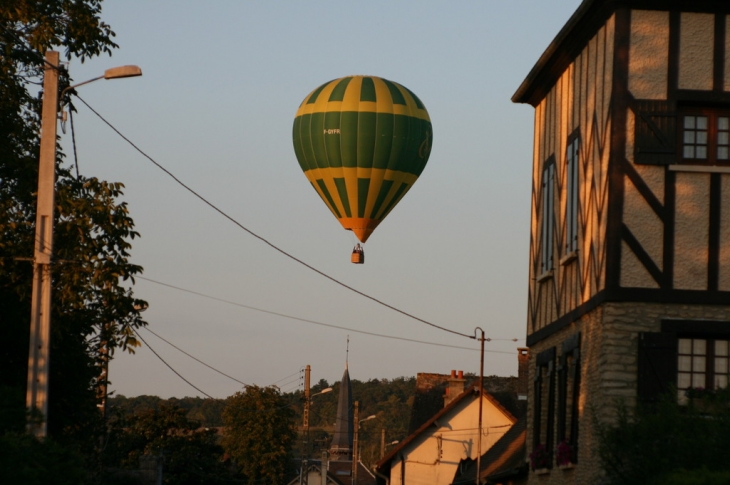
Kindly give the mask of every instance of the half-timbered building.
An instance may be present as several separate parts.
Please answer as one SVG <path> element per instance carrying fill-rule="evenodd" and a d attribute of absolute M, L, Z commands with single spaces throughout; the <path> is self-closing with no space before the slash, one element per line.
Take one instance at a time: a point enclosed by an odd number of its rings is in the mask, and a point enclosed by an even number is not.
<path fill-rule="evenodd" d="M 531 364 L 527 446 L 536 456 L 548 455 L 539 470 L 531 472 L 530 483 L 596 483 L 599 470 L 592 419 L 611 419 L 612 405 L 618 397 L 631 404 L 638 399 L 650 400 L 676 388 L 680 402 L 690 387 L 727 387 L 730 332 L 730 2 L 715 0 L 584 0 L 539 60 L 512 98 L 535 108 L 531 232 L 527 335 Z"/>

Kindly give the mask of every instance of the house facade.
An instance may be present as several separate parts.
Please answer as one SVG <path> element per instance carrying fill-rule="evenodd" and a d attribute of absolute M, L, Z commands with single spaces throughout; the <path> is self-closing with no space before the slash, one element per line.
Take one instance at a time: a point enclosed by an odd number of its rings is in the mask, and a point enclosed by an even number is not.
<path fill-rule="evenodd" d="M 679 402 L 690 387 L 716 388 L 728 386 L 730 329 L 730 2 L 697 0 L 584 0 L 538 61 L 512 99 L 535 107 L 527 335 L 531 383 L 527 421 L 527 449 L 537 457 L 548 457 L 530 474 L 529 483 L 594 483 L 601 472 L 596 455 L 597 439 L 591 420 L 610 420 L 617 398 L 631 404 L 641 400 L 651 401 L 675 388 Z"/>
<path fill-rule="evenodd" d="M 376 464 L 376 470 L 382 484 L 385 480 L 390 485 L 422 484 L 437 485 L 451 485 L 465 463 L 476 461 L 479 450 L 483 454 L 498 442 L 513 426 L 518 420 L 499 401 L 486 392 L 480 395 L 478 388 L 471 386 L 456 396 L 454 391 L 447 397 L 449 401 L 445 407 L 425 422 L 419 428 L 400 443 Z M 482 423 L 481 444 L 479 444 L 479 420 L 480 400 L 482 411 Z"/>

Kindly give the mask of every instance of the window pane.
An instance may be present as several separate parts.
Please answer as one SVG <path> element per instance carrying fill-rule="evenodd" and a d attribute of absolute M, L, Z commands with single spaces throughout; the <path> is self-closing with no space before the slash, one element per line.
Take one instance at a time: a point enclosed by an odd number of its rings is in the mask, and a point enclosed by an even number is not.
<path fill-rule="evenodd" d="M 718 147 L 717 159 L 722 160 L 728 160 L 730 151 L 729 153 L 728 147 Z"/>
<path fill-rule="evenodd" d="M 726 130 L 730 129 L 730 118 L 726 117 L 718 117 L 718 129 L 721 130 Z"/>
<path fill-rule="evenodd" d="M 728 358 L 724 357 L 719 357 L 715 359 L 715 372 L 718 374 L 727 374 L 728 372 Z"/>
<path fill-rule="evenodd" d="M 704 388 L 706 383 L 705 382 L 705 374 L 703 373 L 699 373 L 697 374 L 692 374 L 692 387 L 695 388 Z"/>
<path fill-rule="evenodd" d="M 680 389 L 686 389 L 690 387 L 691 381 L 691 374 L 681 373 L 678 376 L 678 380 L 677 387 Z"/>
<path fill-rule="evenodd" d="M 728 384 L 728 376 L 726 375 L 716 375 L 714 385 L 715 389 L 724 388 L 726 388 Z"/>
<path fill-rule="evenodd" d="M 694 131 L 685 131 L 684 134 L 684 143 L 687 144 L 694 144 L 696 139 Z"/>
<path fill-rule="evenodd" d="M 708 118 L 704 116 L 700 116 L 696 117 L 696 125 L 698 130 L 706 130 L 708 127 Z"/>
<path fill-rule="evenodd" d="M 679 356 L 678 363 L 678 370 L 687 372 L 691 371 L 691 357 L 687 356 Z"/>
<path fill-rule="evenodd" d="M 720 356 L 728 356 L 728 350 L 729 348 L 728 341 L 724 340 L 719 340 L 715 342 L 715 355 Z"/>
<path fill-rule="evenodd" d="M 695 158 L 695 154 L 694 147 L 692 146 L 685 146 L 683 152 L 684 159 L 685 158 Z"/>
<path fill-rule="evenodd" d="M 695 117 L 693 116 L 685 116 L 684 119 L 684 127 L 692 129 L 695 128 L 696 124 Z"/>
<path fill-rule="evenodd" d="M 707 148 L 703 146 L 698 146 L 696 152 L 696 158 L 699 159 L 706 159 L 707 157 Z"/>
<path fill-rule="evenodd" d="M 719 132 L 718 135 L 718 144 L 721 145 L 728 145 L 729 135 L 728 137 L 729 133 L 727 132 Z"/>
<path fill-rule="evenodd" d="M 689 354 L 691 353 L 692 345 L 692 341 L 691 339 L 681 338 L 678 343 L 678 347 L 680 355 L 681 354 Z"/>
<path fill-rule="evenodd" d="M 693 353 L 697 355 L 705 355 L 706 353 L 706 345 L 707 341 L 703 339 L 695 339 L 691 342 L 693 342 Z"/>
<path fill-rule="evenodd" d="M 692 358 L 692 370 L 695 372 L 701 372 L 705 371 L 706 365 L 706 358 L 702 356 L 696 356 Z"/>
<path fill-rule="evenodd" d="M 697 133 L 697 144 L 702 145 L 706 145 L 707 143 L 707 132 L 701 131 Z"/>

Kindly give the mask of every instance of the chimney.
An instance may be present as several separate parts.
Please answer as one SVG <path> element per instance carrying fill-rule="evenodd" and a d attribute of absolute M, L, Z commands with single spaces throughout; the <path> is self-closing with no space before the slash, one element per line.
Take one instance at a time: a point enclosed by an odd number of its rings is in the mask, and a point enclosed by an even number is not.
<path fill-rule="evenodd" d="M 527 396 L 529 387 L 529 348 L 518 348 L 518 375 L 517 390 L 518 400 L 527 400 Z"/>
<path fill-rule="evenodd" d="M 463 371 L 461 370 L 458 371 L 458 376 L 456 370 L 452 370 L 449 378 L 447 382 L 448 385 L 445 391 L 444 398 L 444 407 L 453 401 L 459 395 L 464 392 L 465 384 L 465 380 L 463 376 Z"/>

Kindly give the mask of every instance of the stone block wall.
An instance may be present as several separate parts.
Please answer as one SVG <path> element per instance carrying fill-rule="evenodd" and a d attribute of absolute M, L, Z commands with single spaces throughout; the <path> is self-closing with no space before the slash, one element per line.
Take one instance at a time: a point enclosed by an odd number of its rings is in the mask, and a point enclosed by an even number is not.
<path fill-rule="evenodd" d="M 528 481 L 529 485 L 579 485 L 600 482 L 601 470 L 597 454 L 598 441 L 592 422 L 594 418 L 610 423 L 615 417 L 616 404 L 620 399 L 633 407 L 636 401 L 639 332 L 660 332 L 662 319 L 671 319 L 730 321 L 730 306 L 614 302 L 604 304 L 554 334 L 530 347 L 529 382 L 534 382 L 536 369 L 535 358 L 539 353 L 556 346 L 559 359 L 562 342 L 577 333 L 581 332 L 581 382 L 579 402 L 579 414 L 578 463 L 575 468 L 563 470 L 556 466 L 547 474 L 541 476 L 531 472 Z M 534 420 L 534 385 L 529 388 L 527 454 L 532 451 L 533 436 L 532 424 Z"/>

